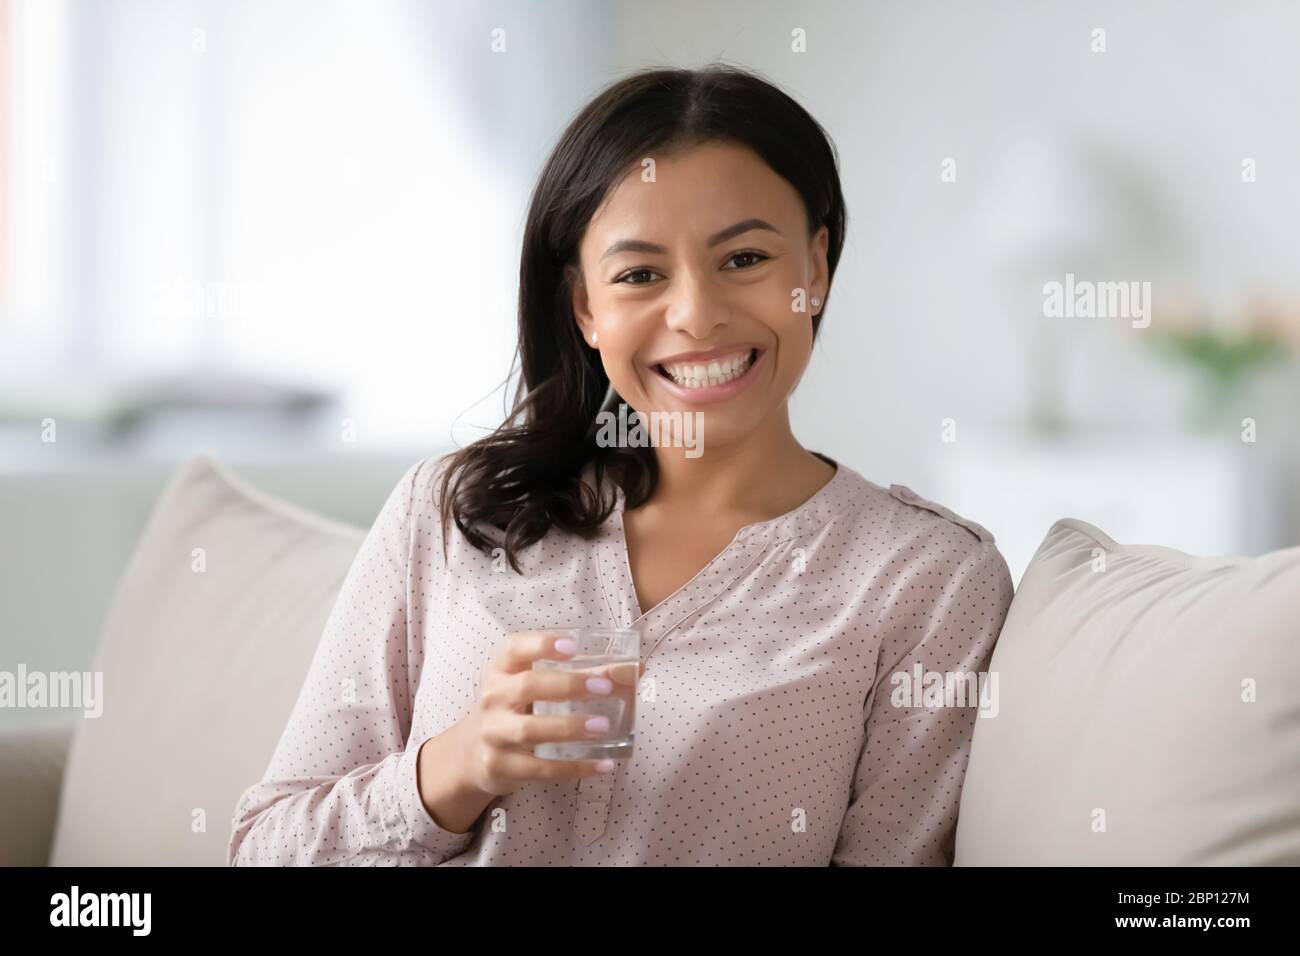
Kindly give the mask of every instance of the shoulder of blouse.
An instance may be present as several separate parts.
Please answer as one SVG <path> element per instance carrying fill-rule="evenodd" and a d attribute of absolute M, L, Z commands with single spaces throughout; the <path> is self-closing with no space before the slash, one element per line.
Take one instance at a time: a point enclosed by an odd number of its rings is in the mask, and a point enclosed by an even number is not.
<path fill-rule="evenodd" d="M 448 465 L 448 455 L 431 455 L 417 461 L 409 468 L 411 487 L 408 516 L 412 516 L 423 513 L 436 514 L 438 510 L 440 488 L 442 475 Z"/>
<path fill-rule="evenodd" d="M 443 545 L 444 529 L 441 512 L 443 477 L 450 468 L 452 452 L 427 456 L 408 468 L 407 479 L 411 485 L 407 517 L 413 536 L 418 535 L 438 548 L 440 558 Z M 452 559 L 460 544 L 468 544 L 458 529 L 454 516 L 449 513 L 446 524 L 448 560 Z M 499 530 L 489 526 L 480 526 L 480 530 L 491 540 L 499 540 Z"/>
<path fill-rule="evenodd" d="M 850 516 L 858 522 L 866 521 L 866 527 L 879 529 L 878 516 L 882 503 L 894 506 L 901 515 L 920 526 L 936 523 L 936 527 L 949 523 L 955 524 L 972 537 L 974 543 L 995 545 L 994 535 L 982 525 L 953 511 L 940 503 L 924 498 L 905 485 L 896 483 L 883 487 L 850 468 L 840 465 L 846 472 L 846 481 L 842 484 L 837 509 L 841 516 Z"/>
<path fill-rule="evenodd" d="M 889 487 L 890 495 L 907 506 L 936 515 L 963 528 L 982 543 L 995 544 L 994 535 L 988 529 L 971 519 L 967 518 L 936 502 L 922 497 L 905 485 L 892 483 Z"/>
<path fill-rule="evenodd" d="M 959 514 L 939 503 L 921 496 L 905 485 L 894 483 L 885 488 L 863 477 L 859 484 L 865 487 L 867 498 L 878 502 L 882 499 L 894 505 L 900 512 L 921 525 L 933 523 L 938 525 L 955 524 L 971 537 L 973 545 L 986 546 L 995 546 L 995 537 L 987 528 L 975 521 Z"/>

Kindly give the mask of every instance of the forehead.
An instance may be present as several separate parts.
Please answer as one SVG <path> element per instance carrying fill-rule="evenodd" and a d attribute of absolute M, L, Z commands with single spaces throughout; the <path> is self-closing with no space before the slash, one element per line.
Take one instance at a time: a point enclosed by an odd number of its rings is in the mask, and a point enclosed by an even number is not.
<path fill-rule="evenodd" d="M 628 237 L 662 242 L 673 236 L 701 238 L 741 220 L 757 216 L 774 224 L 789 238 L 788 228 L 802 220 L 802 200 L 795 188 L 773 171 L 753 150 L 731 143 L 708 143 L 673 155 L 655 156 L 654 182 L 644 181 L 641 159 L 612 189 L 590 222 L 583 240 L 583 250 L 599 255 L 610 242 Z"/>

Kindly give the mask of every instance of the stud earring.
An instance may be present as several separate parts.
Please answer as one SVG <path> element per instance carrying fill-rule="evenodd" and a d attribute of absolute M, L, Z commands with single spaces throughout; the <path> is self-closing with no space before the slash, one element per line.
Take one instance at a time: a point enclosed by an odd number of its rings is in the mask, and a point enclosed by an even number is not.
<path fill-rule="evenodd" d="M 811 304 L 815 307 L 820 305 L 820 299 L 814 295 L 811 300 Z"/>
<path fill-rule="evenodd" d="M 592 343 L 595 344 L 598 338 L 598 332 L 593 331 L 591 338 Z"/>

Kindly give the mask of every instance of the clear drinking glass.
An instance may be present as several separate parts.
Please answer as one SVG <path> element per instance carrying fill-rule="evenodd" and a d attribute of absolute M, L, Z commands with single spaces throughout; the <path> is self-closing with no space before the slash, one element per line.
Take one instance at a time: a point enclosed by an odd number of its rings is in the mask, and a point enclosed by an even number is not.
<path fill-rule="evenodd" d="M 569 638 L 577 643 L 577 651 L 567 660 L 536 660 L 533 670 L 549 669 L 580 672 L 608 678 L 613 686 L 609 695 L 589 694 L 581 698 L 565 700 L 533 700 L 533 713 L 540 716 L 597 715 L 609 718 L 609 730 L 601 736 L 586 739 L 542 742 L 534 745 L 534 755 L 545 759 L 580 760 L 609 758 L 626 759 L 632 755 L 635 719 L 635 704 L 640 665 L 640 633 L 637 629 L 584 628 L 547 628 L 546 633 Z"/>

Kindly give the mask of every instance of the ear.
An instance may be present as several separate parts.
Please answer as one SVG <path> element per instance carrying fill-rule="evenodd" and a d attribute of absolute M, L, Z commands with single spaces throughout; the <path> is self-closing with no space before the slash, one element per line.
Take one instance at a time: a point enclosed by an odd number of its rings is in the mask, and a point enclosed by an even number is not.
<path fill-rule="evenodd" d="M 591 334 L 595 326 L 590 309 L 586 286 L 580 270 L 576 265 L 566 265 L 565 270 L 570 291 L 571 308 L 582 338 L 585 342 L 590 342 Z"/>
<path fill-rule="evenodd" d="M 829 242 L 829 229 L 824 224 L 813 237 L 811 246 L 812 274 L 810 285 L 810 295 L 815 295 L 822 299 L 823 307 L 827 297 L 829 283 L 828 252 Z"/>

